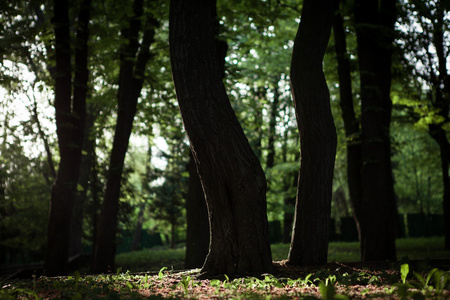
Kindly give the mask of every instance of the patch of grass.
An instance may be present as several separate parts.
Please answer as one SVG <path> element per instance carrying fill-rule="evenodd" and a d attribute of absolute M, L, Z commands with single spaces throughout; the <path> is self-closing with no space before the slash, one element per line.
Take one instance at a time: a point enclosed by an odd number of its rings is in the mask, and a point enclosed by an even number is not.
<path fill-rule="evenodd" d="M 164 267 L 176 270 L 184 269 L 185 249 L 183 246 L 183 248 L 171 249 L 146 249 L 144 250 L 120 254 L 116 256 L 116 266 L 121 268 L 125 271 L 136 272 L 157 271 Z"/>
<path fill-rule="evenodd" d="M 397 258 L 400 259 L 407 256 L 411 260 L 438 259 L 450 259 L 450 251 L 444 250 L 445 242 L 443 237 L 431 237 L 429 238 L 404 238 L 396 240 Z"/>
<path fill-rule="evenodd" d="M 116 256 L 116 263 L 117 267 L 121 267 L 123 271 L 138 272 L 153 271 L 157 271 L 164 267 L 175 270 L 184 269 L 185 247 L 174 249 L 148 249 L 127 253 L 123 253 Z M 407 257 L 411 260 L 442 259 L 446 259 L 450 258 L 450 251 L 444 251 L 444 237 L 433 237 L 431 238 L 418 238 L 398 239 L 396 242 L 398 260 Z M 355 262 L 360 261 L 359 242 L 331 242 L 329 245 L 329 251 L 328 258 L 330 262 Z M 273 244 L 271 247 L 273 260 L 278 261 L 287 259 L 289 248 L 289 244 Z"/>

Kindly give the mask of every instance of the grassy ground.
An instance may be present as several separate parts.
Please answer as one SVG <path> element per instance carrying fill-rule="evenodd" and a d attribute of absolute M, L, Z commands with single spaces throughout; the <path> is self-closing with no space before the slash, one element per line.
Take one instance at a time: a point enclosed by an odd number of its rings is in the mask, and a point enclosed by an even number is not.
<path fill-rule="evenodd" d="M 117 266 L 122 268 L 123 271 L 129 270 L 131 272 L 158 271 L 163 267 L 167 267 L 174 270 L 179 270 L 183 269 L 185 248 L 178 248 L 176 249 L 152 249 L 120 254 L 116 258 L 116 262 Z M 410 260 L 443 259 L 450 259 L 450 251 L 443 250 L 444 246 L 444 237 L 434 237 L 432 238 L 398 239 L 396 243 L 397 249 L 397 256 L 399 260 L 406 258 Z M 330 262 L 355 262 L 360 260 L 359 251 L 359 242 L 332 242 L 329 246 L 329 251 L 328 258 Z M 289 251 L 289 244 L 273 244 L 272 249 L 273 261 L 280 261 L 286 259 Z"/>
<path fill-rule="evenodd" d="M 7 299 L 150 299 L 311 299 L 360 299 L 364 298 L 415 299 L 450 299 L 450 265 L 440 270 L 420 265 L 413 261 L 409 264 L 385 262 L 365 263 L 354 263 L 359 258 L 358 243 L 331 243 L 329 249 L 329 262 L 326 266 L 308 267 L 299 267 L 287 265 L 284 260 L 287 255 L 289 246 L 285 244 L 273 245 L 274 270 L 273 275 L 264 274 L 253 277 L 248 276 L 240 278 L 201 279 L 200 269 L 177 272 L 170 271 L 183 268 L 184 248 L 174 249 L 153 249 L 118 255 L 116 261 L 118 266 L 122 268 L 115 274 L 81 276 L 79 271 L 68 277 L 35 277 L 30 280 L 0 280 L 0 300 Z M 411 260 L 450 259 L 450 251 L 443 251 L 444 242 L 443 238 L 397 240 L 397 249 L 399 258 L 407 256 Z M 139 274 L 129 273 L 143 271 Z"/>

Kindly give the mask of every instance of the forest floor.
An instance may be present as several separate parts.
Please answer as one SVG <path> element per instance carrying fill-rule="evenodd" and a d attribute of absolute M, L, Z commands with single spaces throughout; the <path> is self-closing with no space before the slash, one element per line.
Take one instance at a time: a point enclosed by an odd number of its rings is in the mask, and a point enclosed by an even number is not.
<path fill-rule="evenodd" d="M 198 279 L 201 274 L 199 269 L 180 271 L 168 271 L 163 269 L 158 272 L 132 274 L 128 272 L 104 275 L 93 275 L 81 276 L 77 273 L 68 277 L 42 277 L 29 280 L 0 281 L 1 288 L 0 299 L 140 299 L 144 298 L 157 299 L 309 299 L 317 298 L 328 299 L 354 299 L 377 298 L 402 299 L 410 298 L 427 299 L 450 299 L 450 260 L 435 260 L 431 261 L 409 261 L 406 274 L 402 266 L 407 265 L 396 262 L 344 263 L 335 262 L 316 267 L 297 267 L 288 265 L 285 260 L 274 262 L 274 273 L 230 279 L 226 277 L 209 279 Z M 433 277 L 437 277 L 441 285 L 437 282 L 433 285 Z M 432 278 L 421 282 L 420 277 L 427 278 Z M 440 271 L 434 268 L 439 267 Z"/>

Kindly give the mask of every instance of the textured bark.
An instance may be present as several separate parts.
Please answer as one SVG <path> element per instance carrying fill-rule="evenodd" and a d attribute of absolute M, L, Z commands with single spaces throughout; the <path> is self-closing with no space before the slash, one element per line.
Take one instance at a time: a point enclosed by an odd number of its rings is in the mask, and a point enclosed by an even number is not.
<path fill-rule="evenodd" d="M 208 207 L 211 236 L 209 253 L 202 269 L 207 275 L 224 274 L 231 276 L 238 274 L 268 272 L 272 267 L 272 263 L 269 240 L 265 193 L 266 183 L 263 171 L 244 134 L 231 106 L 222 81 L 214 43 L 215 1 L 205 0 L 172 0 L 170 8 L 169 36 L 172 71 L 180 109 L 186 131 L 189 138 L 192 152 L 202 184 Z"/>
<path fill-rule="evenodd" d="M 292 238 L 288 259 L 289 263 L 295 265 L 315 265 L 327 263 L 328 241 L 330 221 L 333 172 L 337 141 L 334 123 L 331 111 L 329 93 L 322 67 L 322 61 L 330 36 L 333 14 L 332 0 L 326 1 L 304 0 L 301 20 L 295 41 L 292 58 L 290 76 L 298 127 L 300 133 L 301 161 L 297 193 L 297 199 Z"/>
<path fill-rule="evenodd" d="M 137 101 L 140 95 L 144 78 L 144 73 L 147 62 L 150 56 L 149 49 L 154 39 L 155 30 L 153 26 L 148 26 L 144 32 L 141 45 L 139 43 L 139 33 L 141 30 L 141 19 L 143 12 L 143 0 L 135 0 L 133 6 L 134 15 L 130 21 L 129 28 L 123 29 L 122 33 L 129 42 L 121 51 L 119 80 L 118 101 L 118 112 L 112 150 L 109 164 L 107 181 L 104 199 L 98 225 L 97 239 L 94 251 L 93 272 L 100 273 L 113 271 L 115 267 L 114 265 L 116 245 L 117 222 L 122 174 L 126 154 L 132 129 L 134 117 L 136 113 Z M 155 21 L 149 20 L 152 24 Z"/>
<path fill-rule="evenodd" d="M 199 268 L 203 266 L 209 249 L 210 233 L 209 226 L 208 213 L 204 195 L 200 179 L 198 176 L 195 162 L 191 154 L 187 168 L 189 173 L 189 178 L 188 193 L 186 197 L 186 219 L 187 223 L 186 240 L 186 249 L 185 268 Z"/>
<path fill-rule="evenodd" d="M 340 104 L 346 138 L 347 160 L 347 177 L 350 200 L 352 205 L 353 213 L 359 231 L 359 221 L 361 217 L 362 186 L 361 183 L 361 170 L 362 166 L 361 155 L 360 125 L 355 115 L 353 100 L 351 76 L 350 61 L 347 52 L 346 40 L 343 21 L 339 8 L 339 1 L 335 1 L 336 5 L 333 24 L 333 28 L 338 68 Z"/>
<path fill-rule="evenodd" d="M 361 240 L 361 257 L 362 261 L 379 260 L 396 260 L 395 242 L 397 223 L 397 212 L 395 200 L 391 162 L 390 141 L 391 101 L 390 97 L 391 75 L 391 61 L 394 25 L 396 18 L 395 0 L 356 0 L 355 5 L 355 17 L 360 75 L 361 93 L 361 118 L 362 164 L 361 175 L 363 194 L 361 206 L 361 215 L 359 220 Z"/>
<path fill-rule="evenodd" d="M 71 53 L 69 14 L 68 2 L 64 0 L 55 0 L 54 4 L 55 52 L 56 65 L 55 82 L 55 105 L 57 132 L 60 154 L 60 161 L 57 176 L 52 189 L 48 227 L 48 237 L 45 264 L 46 275 L 52 276 L 57 275 L 65 275 L 67 272 L 69 249 L 70 226 L 74 199 L 78 178 L 84 132 L 85 107 L 86 99 L 88 74 L 87 63 L 87 52 L 88 26 L 90 14 L 90 0 L 84 1 L 80 10 L 78 21 L 78 28 L 76 36 L 75 67 L 75 74 L 73 86 L 73 96 L 72 98 Z"/>

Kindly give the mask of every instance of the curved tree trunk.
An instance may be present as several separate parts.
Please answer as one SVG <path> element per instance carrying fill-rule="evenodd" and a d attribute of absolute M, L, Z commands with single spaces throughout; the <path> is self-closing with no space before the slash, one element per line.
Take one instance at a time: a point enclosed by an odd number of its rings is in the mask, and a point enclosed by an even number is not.
<path fill-rule="evenodd" d="M 304 0 L 301 20 L 295 41 L 291 65 L 291 84 L 300 134 L 301 154 L 301 163 L 298 182 L 297 199 L 292 238 L 288 261 L 292 265 L 310 265 L 325 264 L 327 261 L 331 206 L 332 184 L 337 139 L 333 118 L 331 111 L 329 93 L 322 67 L 322 61 L 330 37 L 333 13 L 331 0 L 324 1 Z"/>
<path fill-rule="evenodd" d="M 121 52 L 118 99 L 118 113 L 112 149 L 108 171 L 108 175 L 103 205 L 98 224 L 97 239 L 95 244 L 93 266 L 93 272 L 98 273 L 114 271 L 116 244 L 117 222 L 122 174 L 126 154 L 136 112 L 137 101 L 140 95 L 143 83 L 145 70 L 147 62 L 150 56 L 149 49 L 154 39 L 155 30 L 153 25 L 154 19 L 147 20 L 153 24 L 147 24 L 147 27 L 143 35 L 141 44 L 139 44 L 139 33 L 141 29 L 141 20 L 143 12 L 143 0 L 135 0 L 133 6 L 134 15 L 130 22 L 129 28 L 123 29 L 123 34 L 128 41 L 128 43 Z"/>
<path fill-rule="evenodd" d="M 180 109 L 206 199 L 208 208 L 211 236 L 209 253 L 202 269 L 207 275 L 224 274 L 231 276 L 238 274 L 267 272 L 272 268 L 272 264 L 266 210 L 266 183 L 264 173 L 244 134 L 231 106 L 222 81 L 215 48 L 214 31 L 215 1 L 207 0 L 171 0 L 170 12 L 169 39 L 173 77 Z"/>

